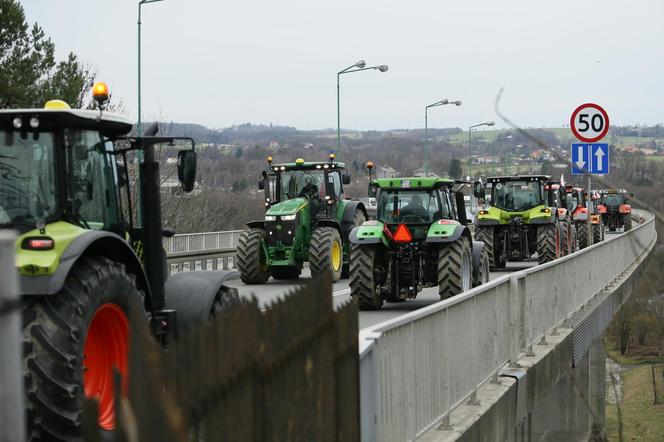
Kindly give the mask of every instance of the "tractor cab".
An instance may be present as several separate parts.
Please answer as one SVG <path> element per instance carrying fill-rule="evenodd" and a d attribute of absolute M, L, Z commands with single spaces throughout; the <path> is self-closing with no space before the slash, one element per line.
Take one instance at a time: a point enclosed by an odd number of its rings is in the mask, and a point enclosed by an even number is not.
<path fill-rule="evenodd" d="M 491 205 L 499 209 L 509 212 L 523 212 L 531 210 L 536 207 L 546 204 L 546 198 L 544 190 L 544 186 L 549 180 L 548 176 L 525 175 L 523 176 L 513 176 L 491 177 L 487 179 L 491 186 Z"/>

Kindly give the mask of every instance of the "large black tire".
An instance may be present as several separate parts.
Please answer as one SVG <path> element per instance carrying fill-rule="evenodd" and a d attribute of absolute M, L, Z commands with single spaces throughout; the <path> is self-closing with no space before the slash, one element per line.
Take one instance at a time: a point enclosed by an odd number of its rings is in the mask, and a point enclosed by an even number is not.
<path fill-rule="evenodd" d="M 79 259 L 70 272 L 63 287 L 56 295 L 28 297 L 23 312 L 23 338 L 27 420 L 30 440 L 82 440 L 82 406 L 85 395 L 84 372 L 88 389 L 94 389 L 92 380 L 111 382 L 114 364 L 108 353 L 115 351 L 128 357 L 128 326 L 126 314 L 130 297 L 141 299 L 143 295 L 136 285 L 134 275 L 127 273 L 124 265 L 104 258 L 83 257 Z M 108 431 L 108 421 L 103 422 L 105 413 L 113 413 L 112 401 L 110 407 L 103 405 L 103 397 L 108 398 L 109 391 L 100 387 L 102 399 L 100 406 L 100 423 Z"/>
<path fill-rule="evenodd" d="M 593 244 L 600 243 L 603 239 L 603 234 L 602 236 L 603 230 L 603 226 L 600 224 L 593 224 L 592 227 L 593 240 Z"/>
<path fill-rule="evenodd" d="M 589 246 L 590 245 L 589 241 L 588 232 L 587 226 L 585 224 L 581 224 L 577 226 L 577 239 L 579 247 L 579 249 L 583 249 Z"/>
<path fill-rule="evenodd" d="M 504 258 L 502 255 L 502 248 L 497 238 L 495 238 L 495 230 L 493 227 L 483 226 L 477 226 L 474 232 L 476 240 L 483 241 L 485 245 L 484 249 L 487 251 L 489 262 L 490 270 L 495 271 L 505 267 L 506 263 Z"/>
<path fill-rule="evenodd" d="M 475 287 L 485 283 L 489 281 L 490 277 L 490 266 L 489 255 L 486 246 L 482 249 L 480 257 L 480 262 L 479 267 L 477 270 L 477 279 L 472 286 Z"/>
<path fill-rule="evenodd" d="M 632 229 L 632 218 L 631 214 L 627 214 L 624 218 L 624 232 L 628 231 Z"/>
<path fill-rule="evenodd" d="M 351 296 L 358 304 L 359 310 L 376 310 L 381 308 L 383 304 L 383 300 L 377 287 L 375 270 L 378 266 L 376 265 L 377 251 L 375 246 L 354 245 L 352 249 L 352 258 L 350 264 L 350 279 L 349 281 Z"/>
<path fill-rule="evenodd" d="M 544 225 L 538 227 L 537 232 L 537 241 L 538 263 L 541 264 L 552 261 L 556 258 L 559 252 L 560 242 L 560 233 L 558 224 L 553 223 Z"/>
<path fill-rule="evenodd" d="M 328 270 L 331 274 L 333 283 L 337 281 L 341 278 L 342 263 L 343 259 L 342 254 L 342 244 L 341 237 L 338 230 L 332 227 L 321 227 L 315 229 L 310 240 L 309 251 L 309 261 L 312 279 Z"/>
<path fill-rule="evenodd" d="M 444 245 L 439 249 L 438 258 L 438 278 L 439 294 L 441 299 L 446 299 L 468 290 L 472 287 L 472 260 L 470 243 L 464 236 L 455 241 Z"/>
<path fill-rule="evenodd" d="M 262 284 L 266 283 L 270 275 L 270 271 L 262 246 L 262 242 L 264 235 L 264 229 L 252 228 L 241 233 L 238 241 L 236 258 L 241 280 L 246 284 Z"/>
<path fill-rule="evenodd" d="M 301 273 L 301 266 L 273 266 L 270 268 L 270 272 L 273 278 L 277 280 L 289 280 L 298 279 Z"/>
<path fill-rule="evenodd" d="M 351 245 L 348 240 L 344 245 L 344 251 L 347 251 L 348 256 L 347 261 L 343 263 L 342 268 L 341 278 L 344 279 L 349 278 L 350 260 L 350 254 L 352 249 Z M 365 214 L 360 209 L 356 209 L 355 214 L 354 212 L 353 228 L 361 226 L 366 220 Z"/>

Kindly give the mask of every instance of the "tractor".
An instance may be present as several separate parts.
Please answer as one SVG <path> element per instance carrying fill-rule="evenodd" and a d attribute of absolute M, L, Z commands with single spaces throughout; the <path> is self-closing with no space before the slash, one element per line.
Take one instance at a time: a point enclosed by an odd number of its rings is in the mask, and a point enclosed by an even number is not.
<path fill-rule="evenodd" d="M 592 239 L 592 243 L 595 244 L 600 242 L 604 240 L 604 232 L 603 219 L 602 215 L 599 210 L 600 193 L 596 190 L 592 190 L 590 194 L 592 213 L 590 214 L 591 220 Z"/>
<path fill-rule="evenodd" d="M 590 213 L 588 206 L 586 203 L 588 196 L 584 189 L 567 185 L 562 189 L 561 196 L 568 213 L 570 213 L 572 221 L 575 226 L 576 234 L 579 248 L 582 249 L 592 244 L 599 242 L 603 239 L 601 221 L 601 216 L 595 212 L 596 208 L 593 203 L 593 213 Z M 591 235 L 589 238 L 587 225 L 589 219 L 591 226 Z"/>
<path fill-rule="evenodd" d="M 80 440 L 84 397 L 98 400 L 98 424 L 101 432 L 115 430 L 115 401 L 112 372 L 116 369 L 122 374 L 124 392 L 128 387 L 129 328 L 128 315 L 129 303 L 133 297 L 144 306 L 145 318 L 157 340 L 165 345 L 177 336 L 178 330 L 211 319 L 238 294 L 224 284 L 233 272 L 187 272 L 168 277 L 161 237 L 170 233 L 162 229 L 159 180 L 160 170 L 154 147 L 158 143 L 187 143 L 188 148 L 178 151 L 178 177 L 184 191 L 191 191 L 195 183 L 196 157 L 194 141 L 189 138 L 158 137 L 156 124 L 147 130 L 145 136 L 127 137 L 133 125 L 122 117 L 102 111 L 109 95 L 105 83 L 96 83 L 92 94 L 99 106 L 98 110 L 74 110 L 61 100 L 48 101 L 43 109 L 0 110 L 0 228 L 17 230 L 16 263 L 19 278 L 23 317 L 24 372 L 30 440 Z M 140 198 L 130 188 L 128 166 L 139 168 Z M 137 160 L 137 153 L 142 153 L 143 161 Z"/>
<path fill-rule="evenodd" d="M 491 270 L 505 269 L 507 261 L 519 261 L 528 260 L 537 252 L 538 263 L 546 263 L 563 255 L 563 226 L 558 217 L 556 207 L 551 204 L 545 186 L 549 183 L 550 177 L 545 175 L 512 175 L 487 178 L 487 188 L 491 187 L 490 203 L 477 213 L 475 232 L 476 238 L 484 242 L 488 251 Z"/>
<path fill-rule="evenodd" d="M 626 231 L 632 229 L 631 206 L 628 202 L 627 195 L 627 190 L 623 189 L 605 189 L 599 191 L 600 197 L 598 208 L 598 212 L 602 215 L 604 225 L 609 231 L 613 232 L 620 228 Z"/>
<path fill-rule="evenodd" d="M 579 247 L 577 228 L 577 224 L 574 218 L 574 212 L 576 208 L 575 202 L 571 196 L 568 201 L 566 190 L 568 186 L 565 186 L 562 176 L 560 182 L 550 182 L 544 186 L 547 194 L 547 202 L 551 207 L 556 209 L 556 216 L 559 222 L 559 226 L 561 242 L 561 255 L 565 255 L 576 252 Z"/>
<path fill-rule="evenodd" d="M 416 297 L 424 287 L 438 287 L 440 299 L 446 299 L 487 281 L 489 277 L 489 257 L 483 243 L 479 241 L 474 241 L 466 216 L 463 193 L 455 190 L 455 185 L 472 185 L 472 183 L 454 181 L 435 177 L 414 177 L 410 178 L 384 178 L 370 181 L 369 196 L 377 199 L 376 219 L 365 222 L 351 231 L 350 240 L 352 247 L 350 266 L 350 283 L 351 295 L 357 302 L 360 310 L 375 310 L 381 308 L 385 302 L 402 302 Z"/>
<path fill-rule="evenodd" d="M 243 282 L 247 284 L 265 284 L 271 276 L 275 279 L 296 279 L 300 276 L 304 263 L 308 262 L 312 278 L 329 270 L 334 281 L 348 276 L 349 262 L 349 234 L 353 227 L 361 225 L 367 218 L 367 212 L 363 202 L 344 199 L 343 184 L 350 184 L 350 175 L 345 172 L 345 164 L 335 161 L 335 155 L 331 153 L 328 161 L 306 162 L 299 157 L 294 163 L 272 164 L 272 158 L 268 157 L 268 171 L 263 171 L 257 187 L 265 192 L 265 219 L 248 222 L 248 228 L 239 236 L 237 250 L 237 264 Z"/>

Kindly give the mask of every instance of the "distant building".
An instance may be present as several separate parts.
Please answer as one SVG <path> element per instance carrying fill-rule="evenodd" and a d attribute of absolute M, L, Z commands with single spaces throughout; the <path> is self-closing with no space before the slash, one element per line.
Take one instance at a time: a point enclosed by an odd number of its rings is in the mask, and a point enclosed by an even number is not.
<path fill-rule="evenodd" d="M 379 167 L 376 173 L 376 178 L 392 178 L 396 177 L 397 173 L 396 170 L 389 166 L 382 166 L 380 167 Z"/>
<path fill-rule="evenodd" d="M 414 177 L 425 177 L 426 175 L 423 168 L 419 168 L 415 170 L 413 174 Z M 431 177 L 438 177 L 438 175 L 434 172 L 430 170 L 428 176 Z"/>

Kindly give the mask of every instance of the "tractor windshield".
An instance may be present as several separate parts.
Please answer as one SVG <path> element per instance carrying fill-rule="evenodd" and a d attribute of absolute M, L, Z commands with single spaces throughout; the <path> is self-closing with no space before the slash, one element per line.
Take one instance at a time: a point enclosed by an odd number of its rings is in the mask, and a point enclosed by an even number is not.
<path fill-rule="evenodd" d="M 294 198 L 301 196 L 305 196 L 305 193 L 309 193 L 312 195 L 324 196 L 325 192 L 324 185 L 324 172 L 316 170 L 307 171 L 299 170 L 293 171 L 285 171 L 281 173 L 280 180 L 280 196 L 282 200 Z"/>
<path fill-rule="evenodd" d="M 528 210 L 542 203 L 541 185 L 540 181 L 513 180 L 515 181 L 494 182 L 493 187 L 492 204 L 496 207 L 508 211 L 523 211 Z"/>
<path fill-rule="evenodd" d="M 8 131 L 3 131 L 0 137 L 0 225 L 22 224 L 33 225 L 39 220 L 51 217 L 56 213 L 56 194 L 54 133 L 48 132 L 41 132 L 22 137 L 20 132 Z"/>
<path fill-rule="evenodd" d="M 450 208 L 446 206 L 441 207 L 437 192 L 432 190 L 398 190 L 392 191 L 386 190 L 382 190 L 379 195 L 377 206 L 377 219 L 385 223 L 424 223 L 428 224 L 438 219 L 446 218 L 450 218 Z"/>
<path fill-rule="evenodd" d="M 602 200 L 601 201 L 604 205 L 613 207 L 618 206 L 622 204 L 624 204 L 624 197 L 620 194 L 615 193 L 617 194 L 606 194 L 602 196 Z"/>

